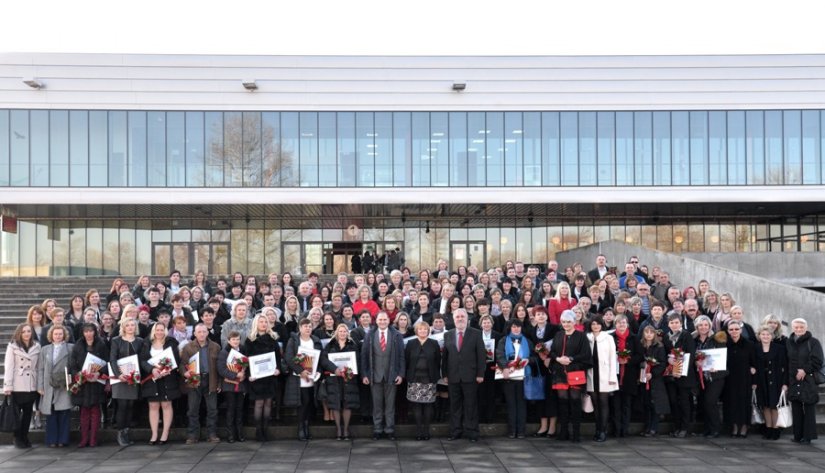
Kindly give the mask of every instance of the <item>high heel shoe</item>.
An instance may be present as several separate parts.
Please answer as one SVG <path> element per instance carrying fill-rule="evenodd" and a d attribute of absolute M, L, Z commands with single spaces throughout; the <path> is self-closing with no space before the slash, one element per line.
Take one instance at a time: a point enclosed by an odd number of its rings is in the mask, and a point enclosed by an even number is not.
<path fill-rule="evenodd" d="M 540 432 L 542 431 L 538 431 L 534 433 L 533 432 L 532 437 L 537 438 L 547 437 L 548 435 L 548 431 Z"/>

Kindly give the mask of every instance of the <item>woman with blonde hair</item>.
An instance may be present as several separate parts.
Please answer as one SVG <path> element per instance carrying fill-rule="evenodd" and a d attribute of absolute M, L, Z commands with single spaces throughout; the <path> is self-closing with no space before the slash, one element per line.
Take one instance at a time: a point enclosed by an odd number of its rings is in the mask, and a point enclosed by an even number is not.
<path fill-rule="evenodd" d="M 47 332 L 48 345 L 42 348 L 38 365 L 37 382 L 38 392 L 41 396 L 40 403 L 41 412 L 47 416 L 45 443 L 50 447 L 65 447 L 69 441 L 70 414 L 72 405 L 69 392 L 66 388 L 66 381 L 65 374 L 68 368 L 68 360 L 73 346 L 69 341 L 69 330 L 64 325 L 54 325 Z"/>
<path fill-rule="evenodd" d="M 159 444 L 163 446 L 167 442 L 174 415 L 173 406 L 173 401 L 181 396 L 178 370 L 166 369 L 160 365 L 160 356 L 166 350 L 170 350 L 176 365 L 181 364 L 178 349 L 179 342 L 173 337 L 168 336 L 167 329 L 163 324 L 156 322 L 151 327 L 148 338 L 143 345 L 139 354 L 139 359 L 144 377 L 151 377 L 152 381 L 147 382 L 142 385 L 141 392 L 142 397 L 148 401 L 149 411 L 149 422 L 151 433 L 149 445 Z M 159 439 L 158 435 L 158 428 L 161 410 L 163 415 L 163 431 Z M 152 359 L 158 360 L 154 363 L 150 363 Z"/>
<path fill-rule="evenodd" d="M 121 319 L 119 335 L 111 339 L 110 355 L 111 377 L 119 378 L 121 382 L 112 386 L 112 399 L 117 400 L 117 417 L 116 421 L 118 430 L 117 440 L 119 445 L 123 447 L 133 444 L 129 438 L 129 429 L 134 403 L 140 396 L 140 383 L 129 383 L 132 373 L 122 372 L 118 364 L 118 360 L 139 354 L 143 347 L 144 340 L 138 336 L 137 320 L 125 317 Z M 135 366 L 135 371 L 139 370 L 139 366 Z"/>
<path fill-rule="evenodd" d="M 567 282 L 559 282 L 555 294 L 550 300 L 548 306 L 548 320 L 551 325 L 559 326 L 560 322 L 560 317 L 563 312 L 571 309 L 577 305 L 577 301 L 572 297 L 570 287 Z"/>
<path fill-rule="evenodd" d="M 283 323 L 286 327 L 289 334 L 298 332 L 298 323 L 302 318 L 298 298 L 294 295 L 290 295 L 285 299 L 283 312 L 281 318 Z"/>
<path fill-rule="evenodd" d="M 253 414 L 255 422 L 257 441 L 267 441 L 267 428 L 272 408 L 272 401 L 278 391 L 278 376 L 283 368 L 278 342 L 279 335 L 273 331 L 267 317 L 259 313 L 252 321 L 252 327 L 245 342 L 243 352 L 248 357 L 270 353 L 274 353 L 277 366 L 275 375 L 258 379 L 249 377 L 249 399 L 254 402 Z"/>
<path fill-rule="evenodd" d="M 767 314 L 763 319 L 761 323 L 762 326 L 767 326 L 771 331 L 774 343 L 781 344 L 779 345 L 785 346 L 788 337 L 784 335 L 783 324 L 782 320 L 776 315 L 772 314 Z"/>
<path fill-rule="evenodd" d="M 358 376 L 353 376 L 348 379 L 344 378 L 344 370 L 329 360 L 329 354 L 353 352 L 357 367 L 360 358 L 360 354 L 357 345 L 349 336 L 349 330 L 345 324 L 338 324 L 335 329 L 333 338 L 326 346 L 322 352 L 319 366 L 327 373 L 324 383 L 326 390 L 326 402 L 336 424 L 337 440 L 349 440 L 351 435 L 349 428 L 352 410 L 360 408 L 360 395 L 358 381 Z"/>

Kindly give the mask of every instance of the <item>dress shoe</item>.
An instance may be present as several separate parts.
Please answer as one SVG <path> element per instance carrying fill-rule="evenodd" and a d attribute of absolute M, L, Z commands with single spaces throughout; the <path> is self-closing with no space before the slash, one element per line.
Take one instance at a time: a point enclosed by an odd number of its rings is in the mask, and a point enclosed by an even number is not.
<path fill-rule="evenodd" d="M 532 434 L 532 437 L 537 438 L 543 437 L 547 437 L 548 436 L 548 432 L 546 431 L 542 432 L 536 432 Z"/>
<path fill-rule="evenodd" d="M 428 435 L 425 436 L 421 438 L 423 439 L 421 440 L 425 441 L 429 441 L 431 437 Z"/>
<path fill-rule="evenodd" d="M 396 441 L 397 439 L 394 433 L 391 433 L 387 435 L 388 440 L 392 441 Z"/>
<path fill-rule="evenodd" d="M 514 433 L 509 433 L 508 436 L 509 439 L 514 439 L 516 438 L 516 434 Z"/>
<path fill-rule="evenodd" d="M 453 441 L 461 438 L 461 435 L 450 435 L 447 439 L 447 441 Z"/>
<path fill-rule="evenodd" d="M 801 438 L 799 442 L 800 444 L 809 445 L 811 444 L 811 440 L 806 438 Z"/>
<path fill-rule="evenodd" d="M 382 435 L 380 434 L 382 433 L 374 433 L 372 437 L 373 440 L 376 441 L 380 440 Z"/>

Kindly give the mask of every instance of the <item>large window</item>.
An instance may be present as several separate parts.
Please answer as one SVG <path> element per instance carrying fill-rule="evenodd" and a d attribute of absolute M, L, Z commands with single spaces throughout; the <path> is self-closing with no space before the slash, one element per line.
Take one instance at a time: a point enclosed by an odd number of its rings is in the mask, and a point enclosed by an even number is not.
<path fill-rule="evenodd" d="M 443 112 L 298 112 L 257 111 L 235 112 L 163 111 L 0 110 L 0 187 L 386 187 L 665 186 L 820 185 L 825 178 L 823 151 L 825 122 L 822 110 L 683 111 Z"/>

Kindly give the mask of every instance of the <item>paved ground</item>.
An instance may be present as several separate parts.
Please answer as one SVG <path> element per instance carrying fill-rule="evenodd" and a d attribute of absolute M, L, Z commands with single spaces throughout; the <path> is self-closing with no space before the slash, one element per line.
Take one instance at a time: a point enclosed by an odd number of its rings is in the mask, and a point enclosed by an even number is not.
<path fill-rule="evenodd" d="M 180 472 L 320 472 L 327 473 L 349 471 L 361 473 L 382 472 L 464 472 L 492 473 L 605 472 L 614 471 L 634 473 L 659 472 L 707 473 L 712 472 L 781 472 L 785 473 L 825 471 L 825 441 L 819 441 L 810 446 L 795 445 L 786 438 L 772 443 L 753 438 L 743 440 L 721 439 L 710 441 L 699 439 L 647 439 L 633 438 L 609 441 L 603 444 L 586 441 L 578 445 L 550 440 L 512 440 L 490 437 L 474 445 L 464 440 L 452 442 L 437 438 L 425 443 L 406 440 L 395 442 L 360 439 L 349 442 L 318 440 L 307 443 L 290 440 L 277 441 L 264 444 L 253 442 L 214 445 L 203 443 L 193 446 L 176 443 L 161 447 L 138 445 L 122 450 L 112 445 L 89 449 L 51 449 L 40 446 L 25 452 L 6 445 L 0 447 L 0 472 L 118 473 L 141 472 L 175 473 Z"/>

